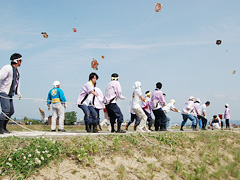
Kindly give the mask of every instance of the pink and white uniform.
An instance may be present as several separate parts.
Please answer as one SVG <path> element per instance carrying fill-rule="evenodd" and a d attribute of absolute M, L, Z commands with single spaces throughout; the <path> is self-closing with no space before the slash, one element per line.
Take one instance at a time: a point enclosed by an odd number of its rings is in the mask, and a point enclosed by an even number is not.
<path fill-rule="evenodd" d="M 78 97 L 77 104 L 80 105 L 84 104 L 85 105 L 89 105 L 89 101 L 88 101 L 89 99 L 87 98 L 84 100 L 85 97 L 91 93 L 89 92 L 94 90 L 94 86 L 89 80 L 82 88 L 80 93 Z"/>
<path fill-rule="evenodd" d="M 124 98 L 122 95 L 122 91 L 120 83 L 117 81 L 110 81 L 107 86 L 105 92 L 104 102 L 107 104 L 110 103 L 116 103 L 117 99 L 123 99 L 121 98 L 125 99 Z"/>

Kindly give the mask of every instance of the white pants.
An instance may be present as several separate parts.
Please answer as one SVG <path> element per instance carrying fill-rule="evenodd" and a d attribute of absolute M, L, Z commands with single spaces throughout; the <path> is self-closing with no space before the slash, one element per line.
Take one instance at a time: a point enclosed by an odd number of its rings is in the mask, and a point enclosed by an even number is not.
<path fill-rule="evenodd" d="M 147 118 L 147 117 L 142 108 L 135 108 L 137 109 L 133 109 L 134 113 L 139 117 L 140 123 L 138 127 L 137 126 L 137 131 L 143 132 L 147 132 L 149 131 L 146 124 Z"/>
<path fill-rule="evenodd" d="M 220 127 L 219 123 L 212 123 L 212 127 L 215 128 L 220 129 Z"/>
<path fill-rule="evenodd" d="M 107 112 L 104 112 L 104 120 L 99 124 L 102 126 L 107 123 L 108 123 L 108 131 L 111 131 L 110 120 L 110 119 Z"/>
<path fill-rule="evenodd" d="M 51 126 L 51 130 L 56 130 L 56 120 L 58 116 L 59 118 L 59 128 L 57 129 L 64 129 L 64 120 L 65 116 L 64 111 L 64 106 L 60 103 L 55 103 L 57 104 L 53 104 L 52 107 L 52 113 Z"/>

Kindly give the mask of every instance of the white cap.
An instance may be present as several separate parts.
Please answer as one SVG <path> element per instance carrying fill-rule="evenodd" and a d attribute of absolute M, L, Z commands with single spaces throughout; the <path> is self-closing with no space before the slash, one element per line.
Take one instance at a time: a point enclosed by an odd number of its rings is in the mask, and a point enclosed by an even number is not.
<path fill-rule="evenodd" d="M 141 86 L 141 82 L 137 81 L 135 82 L 133 87 L 136 89 L 140 88 Z"/>
<path fill-rule="evenodd" d="M 173 99 L 172 99 L 168 102 L 171 103 L 175 104 L 175 100 Z"/>
<path fill-rule="evenodd" d="M 60 85 L 60 82 L 58 81 L 54 81 L 53 83 L 53 87 L 57 87 L 55 86 Z"/>
<path fill-rule="evenodd" d="M 225 106 L 229 107 L 229 104 L 225 104 Z"/>
<path fill-rule="evenodd" d="M 200 104 L 201 102 L 199 98 L 198 98 L 195 100 L 198 101 Z"/>
<path fill-rule="evenodd" d="M 194 98 L 195 97 L 191 96 L 190 95 L 189 100 L 193 100 L 194 102 Z"/>

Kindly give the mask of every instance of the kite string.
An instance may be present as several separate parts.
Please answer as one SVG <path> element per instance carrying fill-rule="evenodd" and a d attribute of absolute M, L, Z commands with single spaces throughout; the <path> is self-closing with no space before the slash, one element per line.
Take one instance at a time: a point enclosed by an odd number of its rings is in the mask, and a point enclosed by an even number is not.
<path fill-rule="evenodd" d="M 47 101 L 52 102 L 52 100 L 48 100 L 37 98 L 22 98 L 20 99 L 31 100 L 42 101 L 46 102 Z M 0 98 L 9 99 L 18 99 L 20 98 L 15 98 L 5 97 L 0 95 Z M 72 104 L 77 104 L 72 102 L 67 102 L 65 103 Z"/>
<path fill-rule="evenodd" d="M 28 100 L 33 100 L 47 102 L 47 101 L 52 102 L 54 102 L 52 100 L 48 100 L 37 98 L 21 98 L 21 99 L 25 100 L 23 99 Z M 15 98 L 5 97 L 0 95 L 0 98 L 11 99 L 19 99 L 19 98 Z M 72 104 L 76 105 L 78 103 L 70 102 L 64 102 L 67 104 Z M 131 99 L 127 98 L 124 99 L 131 101 Z M 94 106 L 92 105 L 87 105 L 90 106 Z M 81 105 L 83 104 L 79 104 L 77 105 Z"/>

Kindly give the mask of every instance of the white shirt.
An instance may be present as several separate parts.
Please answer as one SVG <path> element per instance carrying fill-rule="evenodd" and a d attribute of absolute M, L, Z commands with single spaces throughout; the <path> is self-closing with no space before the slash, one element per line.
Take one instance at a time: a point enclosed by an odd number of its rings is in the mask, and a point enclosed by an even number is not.
<path fill-rule="evenodd" d="M 169 112 L 171 112 L 169 111 L 175 108 L 175 107 L 173 103 L 168 103 L 167 105 L 162 108 L 162 109 L 165 113 L 166 114 Z"/>
<path fill-rule="evenodd" d="M 139 88 L 137 89 L 135 89 L 133 93 L 132 100 L 132 108 L 134 109 L 141 108 L 141 104 L 140 106 L 141 103 L 141 99 L 140 97 L 142 94 L 141 89 Z"/>
<path fill-rule="evenodd" d="M 13 76 L 13 70 L 11 65 L 10 64 L 8 65 L 3 66 L 1 70 L 0 71 L 0 92 L 2 92 L 6 94 L 9 94 L 10 89 L 12 84 Z M 18 88 L 16 93 L 19 94 L 20 94 L 20 79 L 18 83 Z"/>
<path fill-rule="evenodd" d="M 183 109 L 182 110 L 182 114 L 190 114 L 194 108 L 194 102 L 190 100 L 186 102 Z"/>
<path fill-rule="evenodd" d="M 206 104 L 202 104 L 200 108 L 200 115 L 204 116 L 203 115 L 203 112 L 206 112 Z"/>
<path fill-rule="evenodd" d="M 194 103 L 195 111 L 197 114 L 197 115 L 201 115 L 201 110 L 200 103 Z"/>
<path fill-rule="evenodd" d="M 103 102 L 103 94 L 100 88 L 96 87 L 94 87 L 94 90 L 97 95 L 98 95 L 97 97 L 92 94 L 89 94 L 88 98 L 87 98 L 90 104 L 94 106 L 94 108 L 99 109 L 104 109 L 105 107 L 105 106 Z M 94 103 L 93 101 L 94 98 Z"/>
<path fill-rule="evenodd" d="M 117 99 L 119 99 L 123 98 L 122 93 L 121 85 L 120 85 L 119 81 L 118 81 L 113 80 L 109 82 L 106 88 L 105 93 L 104 99 L 106 104 L 107 104 L 112 100 L 111 104 L 112 103 L 116 103 L 117 101 Z"/>

